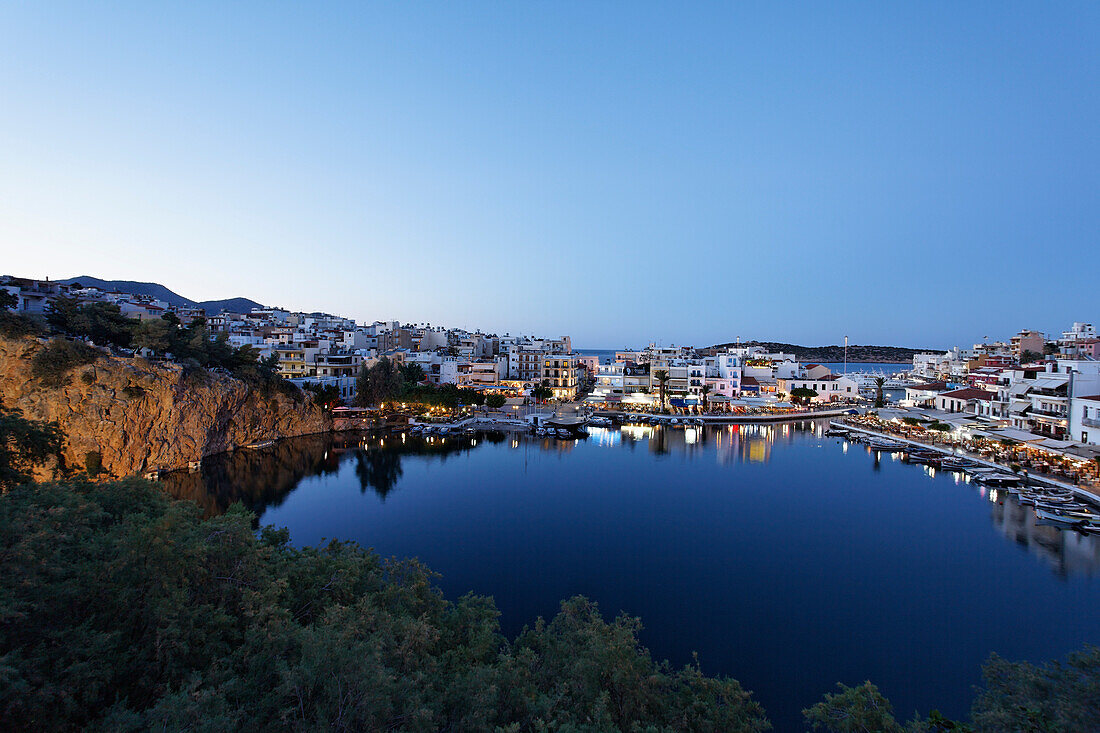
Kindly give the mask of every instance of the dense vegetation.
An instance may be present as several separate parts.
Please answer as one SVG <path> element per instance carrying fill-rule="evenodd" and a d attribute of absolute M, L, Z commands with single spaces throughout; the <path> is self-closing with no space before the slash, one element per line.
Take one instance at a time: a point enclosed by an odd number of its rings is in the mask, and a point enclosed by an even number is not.
<path fill-rule="evenodd" d="M 777 342 L 757 341 L 718 344 L 710 348 L 723 349 L 729 347 L 740 346 L 744 347 L 759 346 L 771 352 L 794 354 L 800 362 L 842 362 L 844 358 L 844 346 L 834 345 L 814 347 Z M 904 347 L 863 345 L 849 345 L 847 352 L 848 363 L 866 362 L 871 363 L 911 363 L 914 355 L 919 353 L 943 351 L 940 349 L 916 349 Z"/>
<path fill-rule="evenodd" d="M 432 385 L 423 382 L 425 374 L 418 364 L 401 364 L 386 357 L 382 357 L 369 367 L 362 367 L 357 378 L 355 404 L 359 406 L 378 406 L 386 403 L 403 402 L 426 406 L 455 408 L 461 405 L 482 405 L 501 407 L 504 403 L 475 389 L 459 387 L 453 384 Z"/>
<path fill-rule="evenodd" d="M 637 641 L 638 621 L 623 616 L 606 624 L 595 605 L 579 597 L 565 602 L 552 622 L 538 622 L 509 644 L 500 634 L 492 600 L 468 595 L 452 605 L 432 587 L 430 572 L 413 561 L 386 561 L 354 545 L 334 542 L 322 548 L 292 549 L 286 530 L 253 531 L 253 517 L 239 508 L 203 522 L 194 503 L 170 501 L 155 485 L 133 480 L 119 483 L 23 486 L 0 498 L 0 550 L 5 570 L 0 581 L 0 720 L 8 730 L 83 728 L 245 730 L 273 729 L 416 730 L 605 730 L 614 729 L 759 731 L 767 728 L 763 712 L 735 680 L 706 678 L 695 666 L 674 671 L 653 662 Z"/>

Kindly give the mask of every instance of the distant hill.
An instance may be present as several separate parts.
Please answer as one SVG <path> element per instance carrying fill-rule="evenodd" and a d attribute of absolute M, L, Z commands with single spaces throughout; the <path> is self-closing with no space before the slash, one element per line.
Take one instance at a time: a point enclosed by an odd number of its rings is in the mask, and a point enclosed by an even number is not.
<path fill-rule="evenodd" d="M 940 352 L 944 349 L 919 349 L 891 346 L 849 345 L 847 351 L 847 362 L 852 363 L 911 363 L 914 354 L 929 352 Z M 801 363 L 821 362 L 844 362 L 844 346 L 834 345 L 813 347 L 777 342 L 747 341 L 743 342 L 739 346 L 759 346 L 770 352 L 793 353 Z M 734 343 L 717 344 L 711 348 L 721 349 L 739 345 Z"/>
<path fill-rule="evenodd" d="M 57 281 L 63 284 L 79 284 L 86 287 L 96 287 L 106 291 L 115 291 L 139 295 L 147 295 L 166 302 L 173 306 L 192 307 L 201 307 L 209 314 L 216 314 L 224 310 L 247 313 L 254 308 L 264 308 L 261 304 L 243 297 L 206 301 L 195 301 L 180 295 L 158 283 L 117 280 L 106 280 L 86 275 Z"/>

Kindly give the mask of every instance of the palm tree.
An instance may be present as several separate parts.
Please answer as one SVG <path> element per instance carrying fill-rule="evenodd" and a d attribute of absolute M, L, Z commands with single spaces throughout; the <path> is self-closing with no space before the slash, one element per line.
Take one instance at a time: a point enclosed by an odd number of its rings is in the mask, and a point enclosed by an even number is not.
<path fill-rule="evenodd" d="M 880 408 L 884 406 L 884 397 L 883 388 L 886 380 L 884 376 L 874 377 L 874 382 L 876 386 L 875 408 Z"/>
<path fill-rule="evenodd" d="M 661 409 L 665 410 L 665 399 L 666 385 L 670 378 L 667 370 L 655 370 L 652 376 L 659 382 L 660 398 Z"/>
<path fill-rule="evenodd" d="M 702 402 L 702 409 L 705 411 L 708 406 L 707 399 L 708 395 L 712 389 L 712 385 L 708 384 L 704 384 L 701 388 Z"/>

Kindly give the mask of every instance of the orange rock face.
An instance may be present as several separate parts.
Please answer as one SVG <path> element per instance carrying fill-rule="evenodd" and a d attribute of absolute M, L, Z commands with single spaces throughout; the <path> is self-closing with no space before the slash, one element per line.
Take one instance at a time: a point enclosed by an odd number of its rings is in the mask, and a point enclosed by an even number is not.
<path fill-rule="evenodd" d="M 201 371 L 187 376 L 179 365 L 103 355 L 96 362 L 71 369 L 60 388 L 46 386 L 32 374 L 31 361 L 44 342 L 30 338 L 15 340 L 0 338 L 0 398 L 6 408 L 19 407 L 28 419 L 56 421 L 65 435 L 61 466 L 54 464 L 43 467 L 35 478 L 42 480 L 58 477 L 63 468 L 83 470 L 88 453 L 98 452 L 104 473 L 120 477 L 160 469 L 178 469 L 204 457 L 261 441 L 330 431 L 333 424 L 329 415 L 306 395 L 299 400 L 274 392 L 266 396 L 238 379 Z"/>

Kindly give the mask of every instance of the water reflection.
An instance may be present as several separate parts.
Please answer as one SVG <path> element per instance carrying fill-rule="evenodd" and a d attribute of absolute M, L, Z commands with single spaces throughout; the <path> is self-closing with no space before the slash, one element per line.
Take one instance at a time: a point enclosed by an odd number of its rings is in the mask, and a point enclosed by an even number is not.
<path fill-rule="evenodd" d="M 882 472 L 885 463 L 898 461 L 899 454 L 874 450 L 852 451 L 848 441 L 824 439 L 825 421 L 803 423 L 674 427 L 629 425 L 618 428 L 591 428 L 587 439 L 564 439 L 496 431 L 480 432 L 472 435 L 419 437 L 406 434 L 340 434 L 309 436 L 283 441 L 267 449 L 210 457 L 197 472 L 175 472 L 165 477 L 163 484 L 174 497 L 195 501 L 208 517 L 224 512 L 237 501 L 261 517 L 268 508 L 281 506 L 288 496 L 308 478 L 336 474 L 348 462 L 363 494 L 371 493 L 383 502 L 400 487 L 404 473 L 401 461 L 408 456 L 435 458 L 444 463 L 449 456 L 507 442 L 507 448 L 569 454 L 583 443 L 601 450 L 644 450 L 656 457 L 713 451 L 717 465 L 768 464 L 776 446 L 801 438 L 821 438 L 820 447 L 839 451 L 850 460 L 869 458 L 871 472 Z M 1031 508 L 1019 505 L 1009 492 L 986 491 L 986 487 L 971 483 L 963 473 L 947 473 L 959 490 L 970 490 L 992 504 L 991 523 L 1006 538 L 1047 562 L 1058 577 L 1100 573 L 1100 538 L 1073 530 L 1040 524 Z M 906 466 L 906 470 L 922 471 L 929 480 L 937 479 L 937 470 L 929 466 Z"/>
<path fill-rule="evenodd" d="M 1100 571 L 1100 544 L 1096 536 L 1088 535 L 1078 531 L 1040 523 L 1032 509 L 1019 504 L 1011 493 L 994 491 L 989 492 L 989 499 L 994 503 L 991 515 L 992 523 L 1004 536 L 1032 554 L 1048 562 L 1058 577 L 1067 577 L 1071 575 L 1093 575 Z"/>

